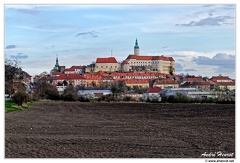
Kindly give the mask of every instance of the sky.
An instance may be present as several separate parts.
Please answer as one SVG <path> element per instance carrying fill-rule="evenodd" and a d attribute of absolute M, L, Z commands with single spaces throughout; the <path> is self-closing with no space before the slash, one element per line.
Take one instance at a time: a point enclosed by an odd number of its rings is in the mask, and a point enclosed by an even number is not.
<path fill-rule="evenodd" d="M 234 4 L 216 5 L 193 4 L 165 5 L 161 4 L 147 5 L 58 5 L 48 5 L 4 5 L 4 48 L 5 58 L 14 59 L 16 58 L 21 61 L 20 67 L 33 76 L 41 73 L 45 71 L 50 72 L 55 64 L 57 54 L 59 60 L 59 64 L 68 68 L 74 65 L 88 65 L 93 62 L 99 57 L 108 57 L 113 56 L 120 62 L 127 58 L 128 54 L 133 54 L 133 48 L 137 37 L 140 50 L 140 55 L 149 56 L 163 55 L 169 57 L 173 57 L 175 61 L 175 69 L 177 74 L 181 73 L 195 75 L 208 76 L 208 77 L 220 75 L 228 76 L 235 79 L 236 71 L 235 67 L 236 53 L 236 7 Z"/>

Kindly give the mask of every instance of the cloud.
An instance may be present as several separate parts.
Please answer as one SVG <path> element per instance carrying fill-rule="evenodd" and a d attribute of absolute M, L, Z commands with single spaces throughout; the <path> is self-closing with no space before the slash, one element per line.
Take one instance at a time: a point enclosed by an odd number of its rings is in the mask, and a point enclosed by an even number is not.
<path fill-rule="evenodd" d="M 178 59 L 178 61 L 184 62 L 184 60 L 182 59 Z"/>
<path fill-rule="evenodd" d="M 10 55 L 11 59 L 12 58 L 25 59 L 29 57 L 27 55 L 23 55 L 23 53 L 19 53 L 16 55 Z"/>
<path fill-rule="evenodd" d="M 89 37 L 87 36 L 94 38 L 99 36 L 95 34 L 97 33 L 93 31 L 89 32 L 83 32 L 79 33 L 76 35 L 74 36 L 77 37 L 82 36 L 84 38 Z"/>
<path fill-rule="evenodd" d="M 213 17 L 201 19 L 198 21 L 192 21 L 186 24 L 175 24 L 175 26 L 183 26 L 187 27 L 198 26 L 216 26 L 229 25 L 233 25 L 233 23 L 234 17 L 230 16 L 216 16 L 218 17 Z"/>
<path fill-rule="evenodd" d="M 194 57 L 192 61 L 199 65 L 207 65 L 218 66 L 220 68 L 229 69 L 234 71 L 235 67 L 235 56 L 233 55 L 228 55 L 225 53 L 219 53 L 217 54 L 211 58 L 203 56 Z"/>
<path fill-rule="evenodd" d="M 201 7 L 212 7 L 217 5 L 207 4 L 209 5 L 204 5 Z"/>
<path fill-rule="evenodd" d="M 37 10 L 25 9 L 16 9 L 16 11 L 21 13 L 33 15 L 37 15 L 41 12 Z"/>
<path fill-rule="evenodd" d="M 54 47 L 54 45 L 52 45 L 48 47 L 44 47 L 47 49 L 55 48 Z"/>
<path fill-rule="evenodd" d="M 16 45 L 9 45 L 4 48 L 6 49 L 12 49 L 16 48 Z"/>
<path fill-rule="evenodd" d="M 161 47 L 161 49 L 165 49 L 169 47 L 168 46 L 165 46 Z"/>
<path fill-rule="evenodd" d="M 183 66 L 181 64 L 177 63 L 175 63 L 175 70 L 178 72 L 183 71 Z"/>
<path fill-rule="evenodd" d="M 184 69 L 184 71 L 188 72 L 189 71 L 197 71 L 194 69 Z"/>
<path fill-rule="evenodd" d="M 75 27 L 61 26 L 50 26 L 47 24 L 43 25 L 33 26 L 28 26 L 24 25 L 26 26 L 19 25 L 16 27 L 23 29 L 35 31 L 42 32 L 58 33 L 71 31 L 71 30 L 75 29 Z"/>

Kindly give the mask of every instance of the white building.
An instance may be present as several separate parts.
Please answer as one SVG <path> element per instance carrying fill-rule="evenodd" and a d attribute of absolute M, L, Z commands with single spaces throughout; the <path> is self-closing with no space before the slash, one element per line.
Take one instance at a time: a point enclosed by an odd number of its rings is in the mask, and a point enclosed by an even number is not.
<path fill-rule="evenodd" d="M 171 57 L 166 57 L 162 55 L 160 56 L 141 56 L 139 50 L 139 48 L 137 40 L 136 40 L 134 48 L 134 54 L 131 54 L 123 61 L 122 66 L 122 70 L 125 71 L 135 71 L 135 70 L 139 71 L 143 70 L 160 72 L 161 73 L 169 74 L 169 73 L 171 70 L 173 74 L 175 71 L 175 62 L 173 58 Z"/>
<path fill-rule="evenodd" d="M 95 99 L 96 98 L 106 95 L 112 94 L 111 90 L 80 90 L 78 91 L 78 95 L 80 95 L 90 94 L 94 95 Z"/>
<path fill-rule="evenodd" d="M 217 96 L 217 95 L 212 92 L 201 92 L 199 91 L 195 88 L 164 88 L 160 93 L 161 96 L 164 97 L 174 96 L 178 93 L 182 93 L 189 97 L 190 98 L 202 98 L 206 99 L 209 98 L 213 98 Z"/>

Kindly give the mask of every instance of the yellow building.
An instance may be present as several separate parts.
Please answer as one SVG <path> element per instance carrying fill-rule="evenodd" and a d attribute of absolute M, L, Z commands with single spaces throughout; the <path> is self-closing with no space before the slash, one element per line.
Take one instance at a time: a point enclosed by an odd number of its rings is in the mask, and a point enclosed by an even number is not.
<path fill-rule="evenodd" d="M 179 86 L 178 82 L 174 80 L 170 79 L 165 79 L 163 80 L 157 80 L 154 82 L 154 86 L 160 87 L 162 89 L 170 87 L 173 88 L 178 88 Z"/>
<path fill-rule="evenodd" d="M 149 84 L 148 80 L 144 79 L 126 79 L 128 80 L 124 80 L 125 84 L 130 87 L 137 86 L 141 86 L 143 88 L 149 88 Z"/>
<path fill-rule="evenodd" d="M 97 58 L 96 60 L 94 72 L 97 72 L 101 70 L 101 71 L 108 72 L 115 72 L 120 70 L 121 66 L 114 57 L 111 57 L 107 58 Z"/>

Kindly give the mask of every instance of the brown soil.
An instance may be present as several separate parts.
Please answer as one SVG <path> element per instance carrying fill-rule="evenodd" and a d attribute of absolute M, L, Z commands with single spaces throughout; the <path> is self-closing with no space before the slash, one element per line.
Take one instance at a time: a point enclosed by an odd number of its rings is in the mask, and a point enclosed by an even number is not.
<path fill-rule="evenodd" d="M 69 102 L 37 102 L 32 105 L 30 109 L 8 113 L 5 116 L 5 157 L 8 158 L 101 158 L 127 158 L 131 157 L 138 158 L 150 158 L 154 157 L 161 158 L 200 158 L 203 153 L 214 153 L 220 151 L 223 153 L 235 153 L 235 105 L 199 104 L 156 104 L 134 103 L 91 103 Z"/>

